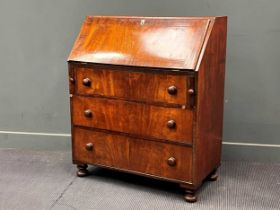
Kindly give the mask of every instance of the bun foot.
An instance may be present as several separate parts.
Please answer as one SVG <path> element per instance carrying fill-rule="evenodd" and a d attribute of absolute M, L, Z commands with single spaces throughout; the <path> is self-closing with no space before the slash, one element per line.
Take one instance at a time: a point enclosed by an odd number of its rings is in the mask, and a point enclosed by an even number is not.
<path fill-rule="evenodd" d="M 88 165 L 86 164 L 79 164 L 81 165 L 77 165 L 78 170 L 77 171 L 77 176 L 79 177 L 83 177 L 88 176 L 89 172 L 87 169 Z"/>
<path fill-rule="evenodd" d="M 208 178 L 209 181 L 216 181 L 218 178 L 217 170 L 214 170 L 210 175 Z"/>
<path fill-rule="evenodd" d="M 191 190 L 187 190 L 186 189 L 184 198 L 187 202 L 192 203 L 193 203 L 197 201 L 197 196 L 195 195 L 195 191 Z"/>

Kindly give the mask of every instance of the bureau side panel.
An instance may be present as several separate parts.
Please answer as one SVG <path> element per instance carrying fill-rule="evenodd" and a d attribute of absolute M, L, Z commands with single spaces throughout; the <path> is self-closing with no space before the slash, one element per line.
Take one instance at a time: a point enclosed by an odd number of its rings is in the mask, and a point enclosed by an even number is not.
<path fill-rule="evenodd" d="M 70 107 L 70 111 L 71 125 L 71 130 L 72 146 L 72 158 L 73 156 L 73 150 L 74 152 L 73 141 L 74 136 L 73 121 L 72 113 L 73 107 L 73 102 L 72 97 L 73 99 L 73 95 L 75 92 L 75 74 L 73 66 L 69 63 L 68 64 L 68 73 L 69 89 L 69 96 L 70 102 L 69 100 L 70 104 L 69 103 Z"/>
<path fill-rule="evenodd" d="M 196 123 L 194 137 L 194 168 L 195 166 L 194 174 L 195 182 L 198 186 L 208 174 L 220 165 L 221 149 L 223 118 L 224 83 L 225 67 L 226 42 L 227 26 L 227 17 L 220 17 L 215 19 L 214 23 L 212 27 L 211 33 L 198 71 L 196 77 L 197 92 L 196 103 Z"/>

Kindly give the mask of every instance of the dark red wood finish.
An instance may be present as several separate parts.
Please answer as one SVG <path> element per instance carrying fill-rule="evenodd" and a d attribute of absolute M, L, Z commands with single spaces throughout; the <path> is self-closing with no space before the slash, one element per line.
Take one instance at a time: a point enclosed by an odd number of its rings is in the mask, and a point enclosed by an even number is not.
<path fill-rule="evenodd" d="M 75 147 L 74 159 L 80 162 L 85 162 L 90 164 L 101 165 L 134 171 L 172 179 L 191 183 L 192 175 L 192 149 L 189 147 L 182 147 L 178 145 L 162 143 L 161 142 L 149 141 L 137 138 L 134 138 L 123 135 L 115 134 L 111 134 L 103 132 L 79 128 L 74 128 L 74 138 L 79 139 L 79 141 L 74 141 L 74 149 Z M 175 163 L 172 163 L 172 158 L 175 158 Z"/>
<path fill-rule="evenodd" d="M 224 88 L 225 66 L 226 47 L 227 23 L 227 18 L 225 17 L 215 18 L 215 22 L 211 23 L 210 29 L 212 33 L 208 33 L 208 37 L 207 45 L 205 45 L 205 49 L 204 56 L 201 61 L 198 72 L 196 74 L 196 87 L 197 91 L 195 115 L 196 116 L 195 139 L 194 152 L 195 158 L 194 163 L 195 167 L 194 184 L 199 186 L 203 180 L 207 175 L 220 166 L 221 158 L 222 133 L 223 123 Z"/>
<path fill-rule="evenodd" d="M 88 175 L 87 164 L 91 164 L 159 179 L 167 180 L 179 183 L 181 187 L 185 189 L 185 200 L 194 203 L 197 199 L 195 192 L 205 180 L 217 180 L 216 170 L 220 165 L 222 132 L 225 65 L 227 22 L 227 17 L 180 17 L 176 18 L 128 17 L 87 17 L 83 25 L 69 58 L 69 73 L 73 162 L 78 165 L 77 175 L 82 177 Z"/>
<path fill-rule="evenodd" d="M 190 75 L 181 75 L 164 73 L 142 72 L 138 72 L 131 68 L 114 66 L 100 65 L 84 66 L 86 65 L 75 65 L 77 87 L 76 94 L 81 95 L 95 96 L 115 98 L 149 103 L 153 102 L 173 104 L 190 106 L 191 95 L 185 93 L 189 89 L 193 89 L 193 82 L 194 78 Z M 172 86 L 174 89 L 173 93 L 171 90 Z"/>
<path fill-rule="evenodd" d="M 137 17 L 87 17 L 78 36 L 68 60 L 84 62 L 123 65 L 135 66 L 169 68 L 190 69 L 194 69 L 204 40 L 204 35 L 206 32 L 210 21 L 209 18 L 159 18 Z"/>
<path fill-rule="evenodd" d="M 178 108 L 171 108 L 149 105 L 133 102 L 128 102 L 120 100 L 116 100 L 100 98 L 94 98 L 78 96 L 73 96 L 73 124 L 81 126 L 91 127 L 132 134 L 148 138 L 150 137 L 185 143 L 190 145 L 192 142 L 192 111 Z M 85 111 L 91 112 L 89 114 L 85 113 Z"/>

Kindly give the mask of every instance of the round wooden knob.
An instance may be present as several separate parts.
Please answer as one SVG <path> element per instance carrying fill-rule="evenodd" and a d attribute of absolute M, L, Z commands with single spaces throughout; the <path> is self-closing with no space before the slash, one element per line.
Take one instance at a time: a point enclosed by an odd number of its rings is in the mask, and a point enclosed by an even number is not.
<path fill-rule="evenodd" d="M 175 120 L 169 120 L 167 123 L 167 127 L 170 128 L 175 128 L 176 127 L 176 123 Z"/>
<path fill-rule="evenodd" d="M 176 159 L 174 157 L 170 157 L 167 161 L 168 165 L 171 166 L 175 166 L 176 164 Z"/>
<path fill-rule="evenodd" d="M 92 117 L 92 111 L 90 109 L 86 109 L 84 112 L 85 117 L 89 117 L 88 118 Z"/>
<path fill-rule="evenodd" d="M 194 89 L 189 89 L 188 92 L 191 96 L 192 95 L 194 94 Z"/>
<path fill-rule="evenodd" d="M 69 80 L 71 83 L 75 83 L 75 82 L 74 78 L 70 77 Z"/>
<path fill-rule="evenodd" d="M 170 95 L 175 95 L 177 93 L 177 89 L 176 86 L 170 86 L 170 88 L 169 86 L 167 90 Z"/>
<path fill-rule="evenodd" d="M 89 87 L 91 84 L 91 80 L 88 78 L 84 78 L 82 82 L 83 82 L 83 85 Z"/>
<path fill-rule="evenodd" d="M 85 147 L 87 151 L 92 151 L 93 149 L 93 144 L 91 143 L 87 143 Z"/>

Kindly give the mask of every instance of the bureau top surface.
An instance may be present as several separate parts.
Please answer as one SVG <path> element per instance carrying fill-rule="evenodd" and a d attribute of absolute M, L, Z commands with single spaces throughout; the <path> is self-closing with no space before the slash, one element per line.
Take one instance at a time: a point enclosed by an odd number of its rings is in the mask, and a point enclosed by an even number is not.
<path fill-rule="evenodd" d="M 88 16 L 85 20 L 68 59 L 68 61 L 108 64 L 145 67 L 162 68 L 170 68 L 194 70 L 196 66 L 200 56 L 210 22 L 214 18 L 212 17 L 130 17 L 96 16 Z"/>

